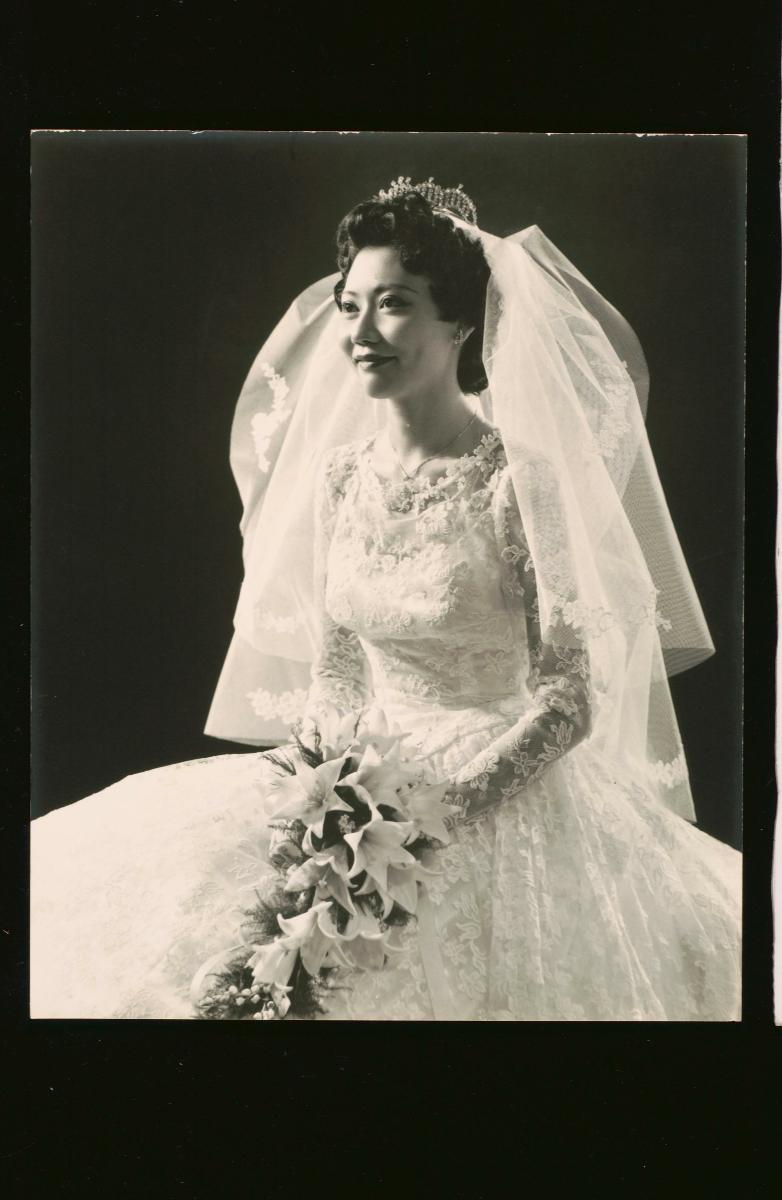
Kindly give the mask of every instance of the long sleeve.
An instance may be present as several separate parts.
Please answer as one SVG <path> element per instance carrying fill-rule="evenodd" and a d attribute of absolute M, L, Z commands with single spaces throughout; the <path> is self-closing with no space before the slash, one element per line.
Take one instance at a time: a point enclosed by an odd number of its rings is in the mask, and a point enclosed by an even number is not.
<path fill-rule="evenodd" d="M 302 728 L 306 739 L 325 721 L 365 707 L 370 695 L 371 683 L 367 660 L 358 637 L 354 631 L 334 621 L 326 609 L 326 592 L 329 550 L 340 503 L 343 499 L 351 463 L 345 448 L 333 453 L 325 462 L 315 488 L 315 507 L 314 572 L 318 641 L 319 649 L 312 666 L 311 679 Z"/>
<path fill-rule="evenodd" d="M 510 479 L 506 474 L 498 494 L 498 550 L 506 568 L 505 592 L 509 607 L 523 608 L 529 658 L 527 689 L 532 702 L 518 721 L 457 773 L 452 779 L 447 800 L 461 809 L 462 819 L 469 821 L 493 805 L 519 792 L 528 784 L 540 778 L 548 768 L 590 734 L 590 696 L 589 663 L 586 649 L 574 639 L 574 631 L 561 625 L 562 639 L 558 639 L 556 626 L 542 638 L 535 570 Z"/>

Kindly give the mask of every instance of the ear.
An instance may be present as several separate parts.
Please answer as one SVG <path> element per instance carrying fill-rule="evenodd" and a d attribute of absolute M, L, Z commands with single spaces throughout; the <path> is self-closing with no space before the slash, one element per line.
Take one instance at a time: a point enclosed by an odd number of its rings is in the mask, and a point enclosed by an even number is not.
<path fill-rule="evenodd" d="M 454 342 L 461 348 L 474 331 L 475 327 L 470 325 L 465 325 L 460 322 L 457 326 L 454 335 Z"/>

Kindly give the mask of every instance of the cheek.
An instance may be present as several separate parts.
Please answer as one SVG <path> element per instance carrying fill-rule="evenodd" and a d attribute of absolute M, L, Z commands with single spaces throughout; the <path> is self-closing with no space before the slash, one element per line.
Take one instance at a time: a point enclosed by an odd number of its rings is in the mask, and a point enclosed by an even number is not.
<path fill-rule="evenodd" d="M 448 343 L 440 337 L 427 334 L 416 339 L 413 353 L 416 360 L 430 369 L 438 370 L 448 357 Z"/>

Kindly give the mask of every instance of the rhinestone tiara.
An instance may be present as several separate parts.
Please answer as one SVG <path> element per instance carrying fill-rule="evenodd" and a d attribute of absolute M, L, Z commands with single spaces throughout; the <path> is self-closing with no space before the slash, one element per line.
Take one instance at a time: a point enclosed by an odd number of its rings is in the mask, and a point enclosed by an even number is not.
<path fill-rule="evenodd" d="M 446 209 L 469 224 L 477 224 L 477 210 L 475 204 L 465 192 L 461 183 L 454 187 L 443 187 L 434 183 L 433 176 L 424 182 L 413 184 L 410 177 L 400 176 L 385 189 L 380 190 L 374 198 L 382 202 L 387 202 L 413 192 L 421 196 L 434 208 Z"/>

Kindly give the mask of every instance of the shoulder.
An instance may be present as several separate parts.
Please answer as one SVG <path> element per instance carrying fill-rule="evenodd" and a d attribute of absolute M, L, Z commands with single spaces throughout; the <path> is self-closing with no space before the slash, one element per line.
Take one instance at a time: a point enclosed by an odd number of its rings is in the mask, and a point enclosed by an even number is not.
<path fill-rule="evenodd" d="M 507 455 L 498 471 L 494 499 L 495 522 L 498 534 L 504 540 L 510 538 L 527 543 L 523 513 L 555 516 L 561 512 L 560 484 L 554 463 L 544 455 L 526 448 L 518 448 L 511 451 L 510 462 Z"/>
<path fill-rule="evenodd" d="M 332 503 L 344 497 L 349 482 L 356 472 L 361 456 L 366 450 L 372 438 L 366 438 L 332 447 L 323 456 L 318 473 L 318 492 L 325 495 Z"/>
<path fill-rule="evenodd" d="M 546 456 L 528 448 L 522 447 L 511 452 L 510 456 L 504 452 L 498 475 L 497 496 L 499 504 L 517 506 L 519 497 L 540 501 L 548 497 L 552 499 L 559 495 L 560 488 L 558 475 L 554 463 Z"/>

